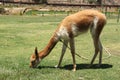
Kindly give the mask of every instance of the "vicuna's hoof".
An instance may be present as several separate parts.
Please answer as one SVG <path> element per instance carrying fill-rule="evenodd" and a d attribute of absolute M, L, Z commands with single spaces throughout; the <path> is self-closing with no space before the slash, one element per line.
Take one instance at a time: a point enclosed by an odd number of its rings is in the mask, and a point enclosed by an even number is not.
<path fill-rule="evenodd" d="M 77 69 L 72 69 L 73 72 L 77 71 L 75 70 Z"/>
<path fill-rule="evenodd" d="M 53 66 L 56 68 L 59 68 L 59 66 L 57 65 Z"/>

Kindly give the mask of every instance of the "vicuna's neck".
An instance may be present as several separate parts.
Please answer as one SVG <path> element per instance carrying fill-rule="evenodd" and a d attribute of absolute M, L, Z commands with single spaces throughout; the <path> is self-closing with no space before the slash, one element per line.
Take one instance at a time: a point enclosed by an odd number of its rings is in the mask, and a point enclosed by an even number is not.
<path fill-rule="evenodd" d="M 58 41 L 58 39 L 56 35 L 53 35 L 49 41 L 49 42 L 45 48 L 40 52 L 39 53 L 39 57 L 42 59 L 48 55 L 52 50 L 54 48 Z"/>

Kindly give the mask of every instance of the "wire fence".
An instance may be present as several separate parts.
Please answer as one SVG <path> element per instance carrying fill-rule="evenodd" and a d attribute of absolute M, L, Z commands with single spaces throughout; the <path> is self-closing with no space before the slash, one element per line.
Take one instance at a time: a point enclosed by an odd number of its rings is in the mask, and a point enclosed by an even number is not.
<path fill-rule="evenodd" d="M 54 16 L 58 16 L 63 15 L 67 16 L 76 12 L 78 11 L 52 11 L 54 10 L 50 11 L 40 11 L 32 10 L 30 11 L 29 11 L 23 14 L 28 15 L 39 15 L 44 17 L 45 16 L 49 16 L 47 15 L 51 16 L 50 15 Z M 102 12 L 106 15 L 107 19 L 116 19 L 117 22 L 119 22 L 120 20 L 119 21 L 120 17 L 120 9 L 114 12 L 115 11 L 112 12 L 111 10 L 110 12 L 108 11 L 104 11 Z"/>
<path fill-rule="evenodd" d="M 106 13 L 104 14 L 108 17 L 106 18 L 112 19 L 114 19 L 112 18 L 116 19 L 117 22 L 119 22 L 120 14 L 120 5 L 101 5 L 97 4 L 99 5 L 93 4 L 76 4 L 78 5 L 74 4 L 52 4 L 54 7 L 58 6 L 62 7 L 60 6 L 68 6 L 72 7 L 70 6 L 74 7 L 72 6 L 76 7 L 77 5 L 77 8 L 98 8 L 104 13 Z M 53 15 L 55 16 L 60 15 L 67 15 L 77 12 L 78 10 L 77 11 L 73 9 L 72 11 L 72 9 L 67 11 L 66 10 L 62 11 L 64 10 L 60 11 L 61 10 L 57 11 L 59 10 L 54 10 L 44 11 L 36 10 L 32 9 L 34 10 L 30 9 L 30 10 L 25 9 L 20 11 L 19 12 L 20 16 L 22 14 L 23 16 L 24 13 L 30 15 L 42 15 L 40 16 Z M 0 0 L 1 3 L 2 1 L 4 7 L 6 4 L 10 4 L 11 6 L 11 2 L 13 4 L 19 3 L 21 7 L 21 4 L 40 4 L 38 3 L 34 3 L 33 0 L 26 0 L 28 1 L 24 0 L 23 1 L 21 0 L 17 2 L 16 2 L 12 0 Z M 0 12 L 4 11 L 1 7 L 0 9 Z M 6 12 L 9 14 L 10 12 L 11 11 Z M 51 5 L 51 4 L 47 4 L 50 5 Z"/>

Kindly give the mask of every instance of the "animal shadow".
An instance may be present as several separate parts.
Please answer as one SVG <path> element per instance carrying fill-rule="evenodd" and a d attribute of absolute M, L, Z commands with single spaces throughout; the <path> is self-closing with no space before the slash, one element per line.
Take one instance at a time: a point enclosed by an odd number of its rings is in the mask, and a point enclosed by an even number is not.
<path fill-rule="evenodd" d="M 113 66 L 114 65 L 106 64 L 101 64 L 99 67 L 98 64 L 93 64 L 91 67 L 90 64 L 77 64 L 77 66 L 76 70 L 85 69 L 103 69 L 112 68 Z M 67 65 L 66 65 L 62 67 L 62 69 L 71 70 L 73 69 L 73 65 L 71 64 Z"/>
<path fill-rule="evenodd" d="M 101 66 L 98 66 L 98 64 L 93 64 L 91 67 L 90 64 L 77 64 L 77 66 L 76 70 L 89 69 L 103 69 L 112 68 L 113 66 L 114 65 L 106 64 L 101 64 Z M 73 69 L 73 64 L 70 64 L 66 65 L 62 67 L 60 67 L 60 69 L 71 70 Z M 55 67 L 53 66 L 38 66 L 37 70 L 38 69 L 42 69 L 47 68 L 55 69 Z"/>

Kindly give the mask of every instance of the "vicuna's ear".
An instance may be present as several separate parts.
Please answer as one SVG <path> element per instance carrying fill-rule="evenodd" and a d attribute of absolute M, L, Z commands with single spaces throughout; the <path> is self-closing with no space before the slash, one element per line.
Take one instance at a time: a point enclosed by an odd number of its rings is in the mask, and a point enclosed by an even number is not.
<path fill-rule="evenodd" d="M 39 58 L 37 47 L 35 49 L 35 53 L 36 59 L 40 59 Z"/>

